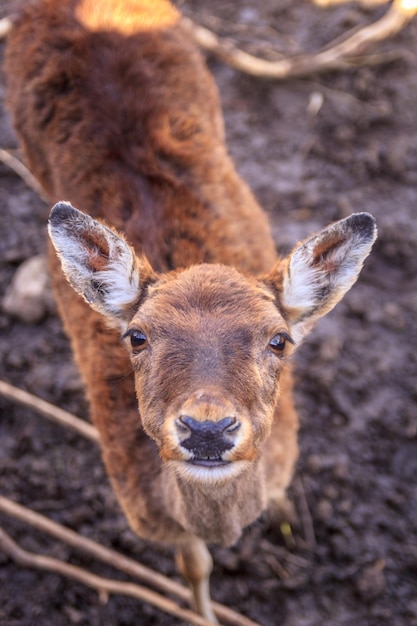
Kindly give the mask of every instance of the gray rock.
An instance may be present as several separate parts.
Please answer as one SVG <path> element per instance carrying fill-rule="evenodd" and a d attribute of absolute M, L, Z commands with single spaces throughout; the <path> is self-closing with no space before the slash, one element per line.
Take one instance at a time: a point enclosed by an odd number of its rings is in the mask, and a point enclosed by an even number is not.
<path fill-rule="evenodd" d="M 37 323 L 45 316 L 47 312 L 53 309 L 53 300 L 49 280 L 46 257 L 42 255 L 38 255 L 28 259 L 21 264 L 15 273 L 11 282 L 7 289 L 2 302 L 2 307 L 5 312 L 16 317 L 27 324 L 33 324 Z"/>

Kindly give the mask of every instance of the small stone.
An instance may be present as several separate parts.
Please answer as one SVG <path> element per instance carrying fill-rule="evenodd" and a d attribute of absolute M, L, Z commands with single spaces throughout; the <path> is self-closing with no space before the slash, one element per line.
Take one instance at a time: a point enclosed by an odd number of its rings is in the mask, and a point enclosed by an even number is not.
<path fill-rule="evenodd" d="M 322 468 L 322 463 L 320 455 L 316 454 L 312 454 L 308 457 L 307 464 L 308 469 L 311 473 L 315 474 L 319 473 Z"/>
<path fill-rule="evenodd" d="M 82 622 L 83 621 L 85 617 L 83 613 L 73 607 L 69 606 L 65 606 L 63 610 L 63 611 L 67 616 L 70 622 L 74 624 L 78 624 Z"/>
<path fill-rule="evenodd" d="M 340 502 L 338 509 L 340 513 L 349 514 L 352 510 L 352 501 L 348 499 L 345 499 Z"/>
<path fill-rule="evenodd" d="M 244 23 L 255 23 L 259 21 L 259 14 L 257 10 L 253 8 L 248 7 L 243 9 L 242 9 L 239 14 L 239 21 L 240 21 Z"/>
<path fill-rule="evenodd" d="M 322 107 L 324 103 L 324 97 L 322 92 L 315 91 L 309 94 L 307 108 L 306 106 L 307 113 L 313 117 L 317 115 Z"/>
<path fill-rule="evenodd" d="M 7 313 L 16 317 L 25 323 L 30 324 L 38 323 L 45 316 L 47 312 L 53 308 L 53 301 L 50 289 L 46 258 L 41 255 L 30 258 L 22 263 L 17 270 L 6 292 L 2 302 L 3 310 Z"/>
<path fill-rule="evenodd" d="M 382 594 L 386 587 L 386 581 L 384 572 L 385 564 L 385 560 L 379 559 L 374 565 L 364 568 L 357 581 L 357 589 L 361 597 L 365 600 L 372 600 Z"/>
<path fill-rule="evenodd" d="M 400 307 L 397 303 L 391 302 L 387 302 L 383 308 L 383 322 L 385 326 L 393 330 L 404 330 L 405 326 L 405 319 L 404 314 Z"/>
<path fill-rule="evenodd" d="M 326 521 L 332 519 L 334 512 L 333 507 L 330 501 L 326 499 L 319 500 L 317 507 L 317 516 L 319 520 Z"/>

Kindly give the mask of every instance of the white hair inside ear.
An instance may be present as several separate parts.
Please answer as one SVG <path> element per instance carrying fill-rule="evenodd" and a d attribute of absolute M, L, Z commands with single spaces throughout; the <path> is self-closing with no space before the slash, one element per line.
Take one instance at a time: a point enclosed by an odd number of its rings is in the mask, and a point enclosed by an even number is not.
<path fill-rule="evenodd" d="M 283 278 L 281 300 L 283 306 L 288 313 L 294 338 L 297 342 L 308 332 L 317 320 L 331 310 L 341 299 L 356 281 L 365 260 L 369 254 L 377 235 L 375 219 L 369 213 L 358 213 L 337 222 L 301 243 L 288 258 Z"/>
<path fill-rule="evenodd" d="M 48 228 L 53 245 L 61 261 L 63 271 L 75 291 L 84 297 L 93 308 L 107 317 L 118 321 L 124 329 L 126 310 L 138 300 L 140 293 L 140 280 L 137 260 L 133 250 L 123 237 L 110 228 L 74 208 L 70 203 L 60 202 L 51 211 Z"/>

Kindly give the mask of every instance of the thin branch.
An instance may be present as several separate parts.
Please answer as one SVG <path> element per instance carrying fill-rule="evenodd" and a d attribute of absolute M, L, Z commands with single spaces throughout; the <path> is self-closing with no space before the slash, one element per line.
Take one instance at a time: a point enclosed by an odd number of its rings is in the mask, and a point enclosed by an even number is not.
<path fill-rule="evenodd" d="M 12 501 L 0 495 L 0 511 L 31 526 L 39 531 L 44 532 L 74 548 L 115 568 L 163 591 L 174 595 L 187 603 L 191 604 L 192 593 L 182 585 L 123 555 L 116 551 L 101 545 L 88 538 L 84 537 L 68 528 L 51 520 L 46 517 Z M 251 620 L 221 604 L 213 602 L 213 609 L 219 618 L 234 626 L 260 626 Z"/>
<path fill-rule="evenodd" d="M 25 182 L 27 186 L 40 196 L 41 198 L 45 200 L 45 196 L 43 191 L 41 187 L 36 179 L 22 162 L 11 154 L 9 151 L 0 148 L 0 162 L 7 166 L 11 169 Z"/>
<path fill-rule="evenodd" d="M 165 592 L 173 594 L 182 600 L 191 604 L 191 592 L 182 585 L 111 549 L 101 545 L 39 514 L 0 495 L 0 511 L 30 525 L 38 530 L 49 534 L 57 539 L 114 567 Z M 216 602 L 212 602 L 213 609 L 219 618 L 234 626 L 259 626 L 254 622 L 226 606 Z M 6 383 L 0 380 L 0 393 L 2 388 Z M 65 421 L 59 421 L 62 425 L 69 426 Z M 81 421 L 73 416 L 66 414 L 76 420 Z M 16 399 L 14 394 L 8 398 Z M 31 408 L 36 408 L 31 402 Z M 90 427 L 96 432 L 94 427 Z"/>
<path fill-rule="evenodd" d="M 182 609 L 175 602 L 164 597 L 157 593 L 136 584 L 104 578 L 91 573 L 84 569 L 64 562 L 54 558 L 26 551 L 13 541 L 9 535 L 0 528 L 0 549 L 21 566 L 44 570 L 76 580 L 96 590 L 100 597 L 105 597 L 109 594 L 119 594 L 129 596 L 146 602 L 169 614 L 186 621 L 196 626 L 215 626 L 212 622 L 200 616 L 188 609 Z"/>
<path fill-rule="evenodd" d="M 367 26 L 361 28 L 342 42 L 331 45 L 324 50 L 312 55 L 301 55 L 276 61 L 264 60 L 249 54 L 237 48 L 231 43 L 219 38 L 211 31 L 194 23 L 187 18 L 182 18 L 182 22 L 201 47 L 219 58 L 225 63 L 242 72 L 258 77 L 278 80 L 293 77 L 303 77 L 310 74 L 348 67 L 353 57 L 355 66 L 360 62 L 366 64 L 368 57 L 357 57 L 372 45 L 398 33 L 413 17 L 417 11 L 417 0 L 395 0 L 383 17 Z M 375 54 L 371 58 L 375 63 Z"/>
<path fill-rule="evenodd" d="M 190 604 L 191 601 L 191 592 L 183 586 L 127 557 L 88 538 L 44 516 L 5 497 L 0 495 L 0 511 L 20 521 L 65 543 L 73 548 L 116 568 L 167 593 L 171 593 Z"/>
<path fill-rule="evenodd" d="M 32 409 L 50 419 L 68 428 L 99 444 L 99 435 L 97 429 L 93 426 L 68 412 L 51 404 L 44 400 L 12 385 L 0 379 L 0 395 Z"/>
<path fill-rule="evenodd" d="M 346 4 L 350 0 L 312 0 L 314 4 L 322 8 L 332 7 L 333 6 L 342 4 Z M 366 7 L 372 7 L 387 3 L 387 0 L 356 0 L 357 3 Z"/>
<path fill-rule="evenodd" d="M 305 493 L 304 485 L 302 480 L 300 476 L 295 482 L 295 486 L 298 497 L 298 501 L 300 509 L 304 534 L 308 548 L 311 552 L 315 549 L 317 544 L 314 530 L 314 526 L 307 499 Z"/>

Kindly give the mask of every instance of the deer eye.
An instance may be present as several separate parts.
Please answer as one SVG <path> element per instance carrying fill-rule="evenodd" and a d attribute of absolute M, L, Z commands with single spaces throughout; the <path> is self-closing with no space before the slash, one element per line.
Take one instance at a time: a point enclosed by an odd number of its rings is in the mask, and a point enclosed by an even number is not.
<path fill-rule="evenodd" d="M 130 329 L 124 336 L 124 338 L 129 336 L 131 345 L 133 351 L 137 352 L 143 349 L 147 346 L 148 341 L 146 336 L 142 330 L 136 329 Z"/>
<path fill-rule="evenodd" d="M 283 332 L 282 333 L 278 333 L 271 339 L 269 343 L 269 347 L 274 354 L 280 355 L 284 352 L 287 342 L 294 344 L 294 342 L 290 336 L 287 333 Z"/>

